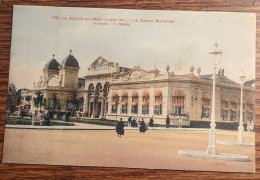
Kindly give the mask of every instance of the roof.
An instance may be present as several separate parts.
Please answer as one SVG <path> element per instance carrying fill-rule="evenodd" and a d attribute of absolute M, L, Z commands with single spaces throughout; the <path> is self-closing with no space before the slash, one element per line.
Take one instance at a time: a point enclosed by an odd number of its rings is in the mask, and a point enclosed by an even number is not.
<path fill-rule="evenodd" d="M 79 66 L 77 59 L 71 54 L 71 50 L 70 53 L 64 60 L 63 59 L 61 63 L 66 66 L 76 67 L 80 67 Z"/>
<path fill-rule="evenodd" d="M 59 64 L 56 59 L 52 58 L 54 59 L 52 59 L 45 65 L 45 69 L 52 70 L 59 70 Z"/>
<path fill-rule="evenodd" d="M 246 86 L 252 86 L 253 83 L 254 85 L 255 81 L 254 79 L 247 81 L 243 84 Z"/>
<path fill-rule="evenodd" d="M 219 75 L 221 74 L 216 74 L 220 81 L 225 83 L 234 84 L 239 84 L 234 81 L 229 79 L 225 76 Z M 201 78 L 204 79 L 210 80 L 212 78 L 213 74 L 209 74 L 207 75 L 201 75 Z"/>

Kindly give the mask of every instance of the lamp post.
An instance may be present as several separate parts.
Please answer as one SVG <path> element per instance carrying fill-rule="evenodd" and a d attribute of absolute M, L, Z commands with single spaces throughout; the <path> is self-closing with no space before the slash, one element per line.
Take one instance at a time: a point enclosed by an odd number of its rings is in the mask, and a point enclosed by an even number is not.
<path fill-rule="evenodd" d="M 212 107 L 211 124 L 210 123 L 211 128 L 209 130 L 209 145 L 207 151 L 208 154 L 218 154 L 218 152 L 216 146 L 216 134 L 215 125 L 216 127 L 215 120 L 215 96 L 216 78 L 216 70 L 217 66 L 220 62 L 222 51 L 218 48 L 218 44 L 217 43 L 213 44 L 215 45 L 214 49 L 209 52 L 210 56 L 211 56 L 210 60 L 212 65 L 213 65 L 214 72 L 213 77 L 213 84 L 212 101 Z"/>
<path fill-rule="evenodd" d="M 239 77 L 241 81 L 241 90 L 240 105 L 240 120 L 238 130 L 238 134 L 237 143 L 244 143 L 244 134 L 243 136 L 244 132 L 243 119 L 243 86 L 245 79 L 246 76 L 242 75 L 243 76 L 239 76 Z"/>

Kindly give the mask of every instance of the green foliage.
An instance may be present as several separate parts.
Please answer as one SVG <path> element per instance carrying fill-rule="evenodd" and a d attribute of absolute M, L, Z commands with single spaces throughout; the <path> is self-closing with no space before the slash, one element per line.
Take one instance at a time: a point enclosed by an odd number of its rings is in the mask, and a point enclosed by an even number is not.
<path fill-rule="evenodd" d="M 74 122 L 76 122 L 90 124 L 102 125 L 107 126 L 117 126 L 115 125 L 119 122 L 117 120 L 113 120 L 101 119 L 76 119 L 70 118 L 69 121 Z M 124 124 L 126 127 L 128 123 L 126 122 L 124 122 Z"/>
<path fill-rule="evenodd" d="M 21 118 L 10 118 L 6 120 L 6 124 L 19 125 L 30 125 L 32 124 L 32 120 L 31 119 Z M 61 126 L 75 126 L 75 124 L 68 122 L 62 122 L 52 121 L 52 123 L 51 121 L 52 125 Z M 37 122 L 37 120 L 34 124 L 34 125 L 39 126 L 40 126 L 40 122 Z"/>

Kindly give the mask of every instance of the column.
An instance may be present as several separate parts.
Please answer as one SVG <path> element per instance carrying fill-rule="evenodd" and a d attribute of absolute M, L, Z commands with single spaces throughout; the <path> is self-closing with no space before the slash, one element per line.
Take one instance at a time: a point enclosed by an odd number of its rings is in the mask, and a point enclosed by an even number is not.
<path fill-rule="evenodd" d="M 154 97 L 155 99 L 154 94 L 154 87 L 151 87 L 149 91 L 149 115 L 150 117 L 154 115 L 154 104 L 153 106 L 154 103 L 154 99 L 155 101 Z"/>
<path fill-rule="evenodd" d="M 142 95 L 141 91 L 138 91 L 138 114 L 137 112 L 138 116 L 142 116 Z"/>
<path fill-rule="evenodd" d="M 102 94 L 101 105 L 101 111 L 100 118 L 103 118 L 104 116 L 104 108 L 105 104 L 104 103 L 104 96 Z"/>
<path fill-rule="evenodd" d="M 130 117 L 131 115 L 131 108 L 132 96 L 130 96 L 130 92 L 128 92 L 128 102 L 127 106 L 128 110 L 127 108 L 127 113 Z"/>

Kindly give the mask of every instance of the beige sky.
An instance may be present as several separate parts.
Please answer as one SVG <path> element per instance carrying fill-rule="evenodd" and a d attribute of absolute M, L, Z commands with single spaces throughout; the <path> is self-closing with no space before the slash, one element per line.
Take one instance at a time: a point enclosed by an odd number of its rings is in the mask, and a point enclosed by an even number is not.
<path fill-rule="evenodd" d="M 132 67 L 139 65 L 145 69 L 153 69 L 156 65 L 163 73 L 167 64 L 171 65 L 171 70 L 176 74 L 187 74 L 191 65 L 202 68 L 201 74 L 209 74 L 213 71 L 209 61 L 209 51 L 213 48 L 213 44 L 217 41 L 223 52 L 222 58 L 219 67 L 225 68 L 225 75 L 238 82 L 238 76 L 244 72 L 248 79 L 255 78 L 255 39 L 256 29 L 255 14 L 249 13 L 228 13 L 206 12 L 157 11 L 153 10 L 127 10 L 53 7 L 27 6 L 14 6 L 12 40 L 10 71 L 9 81 L 14 83 L 19 88 L 32 88 L 33 82 L 38 80 L 46 63 L 52 58 L 52 54 L 55 54 L 55 58 L 60 62 L 69 54 L 69 50 L 72 49 L 72 53 L 78 60 L 80 67 L 80 77 L 86 75 L 87 69 L 91 62 L 100 56 L 114 62 L 118 62 L 121 66 Z M 121 26 L 117 25 L 118 21 L 107 25 L 94 25 L 92 21 L 84 18 L 96 18 L 96 17 L 104 19 L 100 23 L 106 23 L 104 18 L 125 19 L 130 26 Z M 174 23 L 141 23 L 140 19 L 147 20 L 174 20 Z M 69 17 L 79 18 L 83 18 L 86 20 L 69 20 Z M 59 16 L 60 20 L 52 19 L 55 16 Z M 132 22 L 137 19 L 139 22 Z M 66 16 L 67 20 L 61 20 L 65 18 Z"/>

